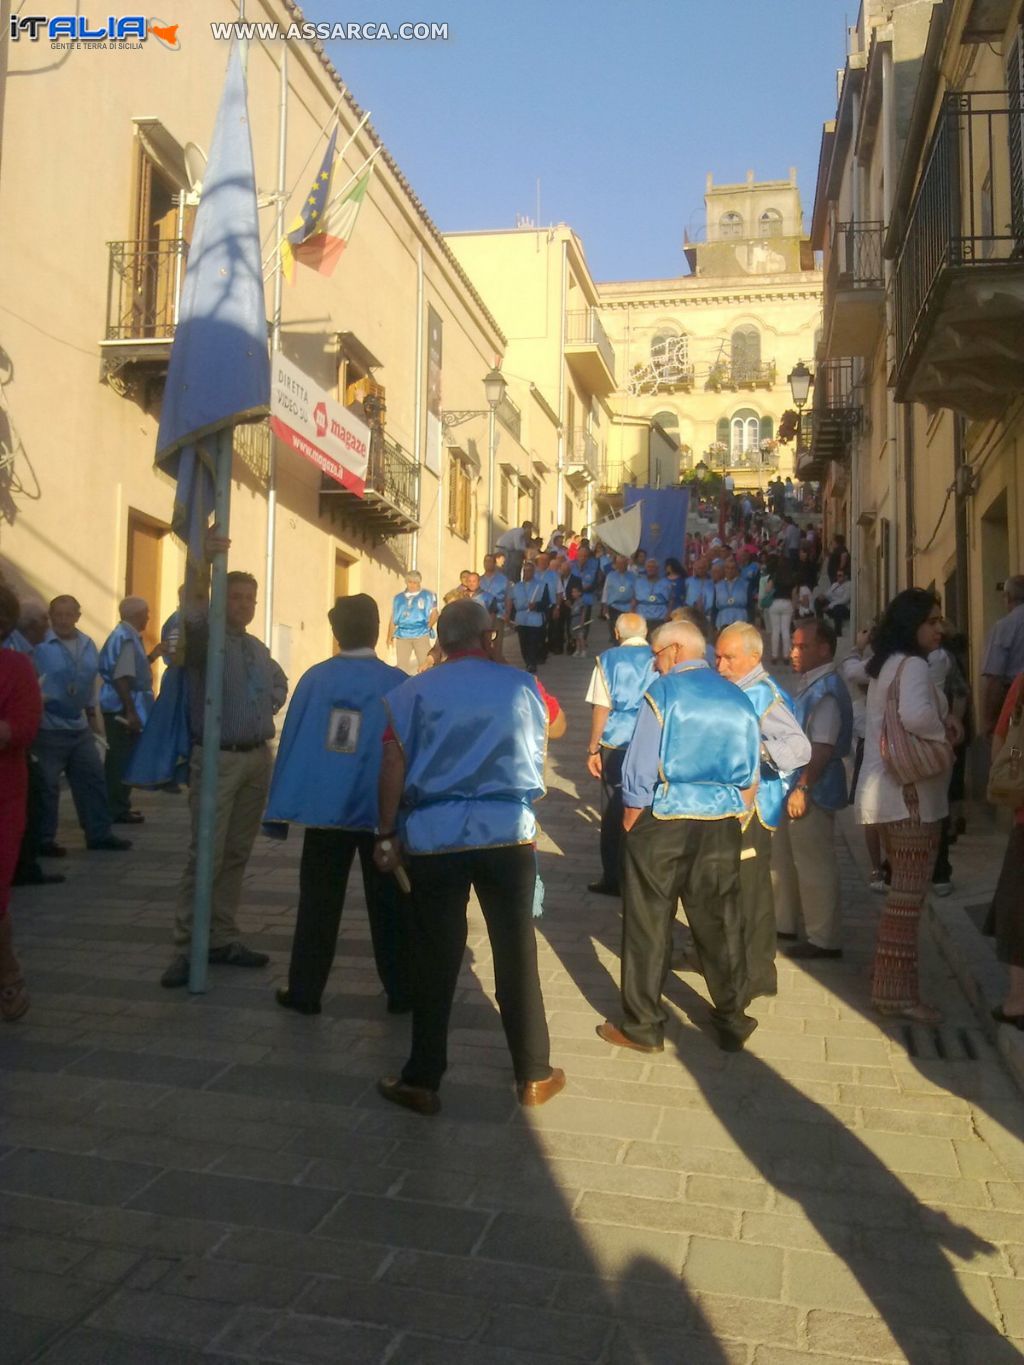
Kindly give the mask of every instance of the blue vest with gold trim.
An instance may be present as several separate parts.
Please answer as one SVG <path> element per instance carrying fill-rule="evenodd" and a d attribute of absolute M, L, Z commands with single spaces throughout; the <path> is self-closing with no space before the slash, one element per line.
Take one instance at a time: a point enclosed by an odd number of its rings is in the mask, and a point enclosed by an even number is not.
<path fill-rule="evenodd" d="M 543 770 L 548 712 L 531 678 L 519 669 L 474 656 L 445 663 L 406 681 L 387 696 L 384 704 L 405 756 L 406 772 L 400 824 L 404 844 L 415 855 L 532 843 L 537 829 L 531 802 L 544 793 Z"/>
<path fill-rule="evenodd" d="M 621 645 L 601 653 L 597 662 L 612 702 L 612 707 L 599 742 L 604 748 L 623 749 L 630 743 L 644 694 L 656 676 L 653 653 L 649 646 Z"/>
<path fill-rule="evenodd" d="M 138 632 L 127 621 L 122 621 L 112 632 L 99 652 L 98 663 L 100 677 L 103 681 L 99 697 L 101 710 L 107 713 L 120 713 L 123 709 L 123 704 L 113 684 L 113 672 L 125 643 L 129 643 L 133 650 L 135 670 L 132 686 L 133 700 L 141 721 L 145 724 L 154 701 L 152 682 L 152 671 Z"/>
<path fill-rule="evenodd" d="M 662 725 L 658 783 L 651 808 L 656 818 L 718 819 L 745 816 L 746 810 L 739 791 L 752 786 L 758 773 L 760 740 L 757 712 L 743 691 L 698 660 L 657 678 L 645 693 Z"/>
<path fill-rule="evenodd" d="M 816 805 L 827 811 L 837 811 L 848 806 L 848 791 L 845 767 L 842 761 L 850 751 L 853 732 L 853 719 L 852 702 L 845 682 L 839 674 L 833 671 L 818 679 L 796 698 L 794 710 L 801 727 L 806 731 L 809 718 L 816 704 L 826 695 L 834 696 L 840 708 L 840 730 L 832 757 L 819 780 L 809 791 L 809 795 Z"/>
<path fill-rule="evenodd" d="M 770 764 L 762 762 L 760 768 L 760 776 L 755 805 L 756 812 L 763 826 L 772 831 L 777 829 L 781 821 L 785 800 L 801 768 L 782 774 Z M 753 704 L 760 720 L 773 705 L 782 705 L 794 712 L 793 700 L 767 675 L 756 680 L 750 685 L 742 689 Z"/>

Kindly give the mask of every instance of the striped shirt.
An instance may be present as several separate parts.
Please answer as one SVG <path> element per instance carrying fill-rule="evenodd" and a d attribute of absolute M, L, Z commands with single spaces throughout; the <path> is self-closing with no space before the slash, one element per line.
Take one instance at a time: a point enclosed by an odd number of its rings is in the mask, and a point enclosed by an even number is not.
<path fill-rule="evenodd" d="M 271 739 L 275 733 L 273 717 L 289 695 L 287 678 L 264 644 L 245 631 L 230 630 L 226 633 L 221 738 L 221 746 L 256 744 Z M 205 619 L 187 618 L 186 623 L 186 655 L 191 735 L 193 743 L 202 744 L 203 736 L 208 628 Z"/>

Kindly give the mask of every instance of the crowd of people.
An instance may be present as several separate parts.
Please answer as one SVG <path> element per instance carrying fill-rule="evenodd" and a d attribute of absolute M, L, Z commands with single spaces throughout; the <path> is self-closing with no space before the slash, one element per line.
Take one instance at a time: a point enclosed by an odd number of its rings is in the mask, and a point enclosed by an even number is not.
<path fill-rule="evenodd" d="M 340 597 L 328 616 L 338 652 L 303 675 L 293 693 L 275 759 L 271 744 L 289 683 L 265 646 L 250 633 L 259 586 L 248 573 L 229 573 L 209 961 L 260 969 L 269 959 L 243 943 L 237 921 L 245 869 L 260 828 L 275 837 L 303 828 L 298 909 L 287 984 L 275 996 L 282 1009 L 317 1015 L 336 951 L 349 871 L 358 853 L 378 974 L 389 1013 L 412 1013 L 411 1052 L 402 1070 L 379 1081 L 383 1098 L 425 1115 L 439 1111 L 448 1022 L 466 942 L 468 896 L 477 892 L 493 950 L 498 1003 L 521 1103 L 543 1105 L 565 1086 L 565 1074 L 551 1063 L 533 925 L 543 903 L 533 803 L 543 792 L 547 742 L 565 731 L 564 713 L 536 675 L 552 652 L 586 659 L 597 618 L 608 624 L 590 676 L 586 766 L 604 790 L 599 876 L 589 890 L 622 899 L 621 1011 L 596 1029 L 609 1045 L 649 1052 L 664 1048 L 664 985 L 670 969 L 700 971 L 708 987 L 711 1031 L 721 1049 L 737 1052 L 758 1024 L 751 1003 L 778 990 L 776 951 L 811 968 L 845 953 L 835 816 L 853 802 L 872 859 L 871 888 L 884 893 L 870 992 L 879 1014 L 934 1024 L 941 1012 L 919 996 L 917 930 L 928 885 L 948 886 L 950 848 L 962 831 L 963 765 L 970 711 L 963 652 L 930 590 L 904 590 L 839 663 L 837 604 L 817 587 L 849 584 L 849 556 L 839 535 L 825 557 L 814 529 L 747 518 L 742 506 L 730 534 L 687 535 L 677 558 L 613 555 L 598 543 L 556 532 L 543 547 L 529 522 L 509 533 L 440 600 L 413 571 L 390 605 L 384 629 L 400 666 L 378 658 L 381 615 L 369 596 Z M 23 608 L 6 587 L 0 590 L 0 1003 L 5 1020 L 20 1018 L 30 1004 L 6 909 L 10 883 L 63 880 L 49 868 L 67 851 L 56 841 L 61 776 L 67 778 L 88 849 L 123 853 L 131 847 L 112 827 L 143 822 L 129 802 L 143 735 L 173 738 L 173 761 L 147 782 L 176 790 L 181 760 L 187 760 L 192 824 L 164 988 L 184 987 L 189 978 L 203 736 L 207 628 L 205 595 L 182 601 L 151 651 L 144 646 L 148 604 L 129 596 L 101 649 L 77 628 L 81 609 L 73 596 Z M 1007 612 L 985 650 L 984 724 L 997 740 L 1024 736 L 1024 577 L 1007 582 Z M 1019 808 L 994 909 L 1000 957 L 1011 969 L 999 1021 L 1024 1028 L 1024 944 L 1017 904 L 1024 824 L 1024 780 L 1010 780 Z M 180 692 L 186 730 L 176 735 L 154 705 L 151 666 L 158 655 L 170 661 L 161 693 Z M 791 696 L 764 664 L 787 660 L 796 679 Z M 680 901 L 691 938 L 673 948 Z M 525 672 L 504 660 L 514 630 Z"/>

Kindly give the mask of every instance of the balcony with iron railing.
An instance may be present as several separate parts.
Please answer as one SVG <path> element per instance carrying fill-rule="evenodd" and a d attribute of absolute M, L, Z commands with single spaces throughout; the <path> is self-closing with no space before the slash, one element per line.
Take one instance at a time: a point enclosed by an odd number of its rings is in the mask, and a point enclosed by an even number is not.
<path fill-rule="evenodd" d="M 108 243 L 108 267 L 106 321 L 101 347 L 103 376 L 112 378 L 128 367 L 140 368 L 152 374 L 166 371 L 178 315 L 178 309 L 189 244 L 181 238 L 162 241 L 114 241 Z"/>
<path fill-rule="evenodd" d="M 596 482 L 600 473 L 600 454 L 597 441 L 588 431 L 569 431 L 566 436 L 564 461 L 567 477 L 576 478 L 586 483 Z"/>
<path fill-rule="evenodd" d="M 884 319 L 885 287 L 883 261 L 884 226 L 880 221 L 838 223 L 835 227 L 828 252 L 823 301 L 824 354 L 828 357 L 868 356 L 875 347 Z"/>
<path fill-rule="evenodd" d="M 705 388 L 714 392 L 762 389 L 770 389 L 775 386 L 777 374 L 775 361 L 751 361 L 741 360 L 736 362 L 719 361 L 712 365 L 708 377 Z"/>
<path fill-rule="evenodd" d="M 377 429 L 371 435 L 366 477 L 362 497 L 325 476 L 320 489 L 322 507 L 331 515 L 338 514 L 380 537 L 411 532 L 420 526 L 420 470 L 413 456 L 397 442 Z"/>
<path fill-rule="evenodd" d="M 976 420 L 1000 415 L 1008 401 L 1024 389 L 1024 131 L 1024 91 L 950 92 L 940 107 L 895 264 L 892 288 L 895 331 L 895 395 L 898 401 L 950 408 Z"/>
<path fill-rule="evenodd" d="M 521 443 L 522 427 L 522 412 L 518 405 L 504 392 L 496 408 L 496 416 L 517 443 Z"/>
<path fill-rule="evenodd" d="M 819 363 L 814 378 L 812 411 L 802 415 L 799 448 L 797 454 L 797 470 L 801 478 L 821 479 L 831 463 L 843 464 L 849 461 L 853 435 L 860 423 L 862 414 L 862 391 L 856 376 L 856 362 L 852 357 Z"/>
<path fill-rule="evenodd" d="M 564 347 L 566 361 L 580 380 L 593 395 L 605 396 L 616 387 L 614 351 L 595 308 L 568 311 L 565 316 Z"/>

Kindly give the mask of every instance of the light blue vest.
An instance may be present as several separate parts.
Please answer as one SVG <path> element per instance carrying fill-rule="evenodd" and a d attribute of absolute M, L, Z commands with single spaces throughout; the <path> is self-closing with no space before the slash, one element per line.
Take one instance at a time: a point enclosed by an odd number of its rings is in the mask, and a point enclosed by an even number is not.
<path fill-rule="evenodd" d="M 86 728 L 85 708 L 92 703 L 95 683 L 99 668 L 98 653 L 93 641 L 79 632 L 82 645 L 77 661 L 66 645 L 51 631 L 34 652 L 33 661 L 41 681 L 44 709 L 42 728 L 74 731 Z"/>
<path fill-rule="evenodd" d="M 731 582 L 724 578 L 715 585 L 715 627 L 719 630 L 730 624 L 747 620 L 748 585 L 744 579 L 738 577 Z"/>
<path fill-rule="evenodd" d="M 124 708 L 121 699 L 113 685 L 113 673 L 124 644 L 130 643 L 134 653 L 135 672 L 132 684 L 133 700 L 141 721 L 144 725 L 154 701 L 151 668 L 138 632 L 128 622 L 122 621 L 110 635 L 99 653 L 98 662 L 100 676 L 104 682 L 100 692 L 100 706 L 102 711 L 108 713 L 119 713 Z"/>
<path fill-rule="evenodd" d="M 822 809 L 833 812 L 845 808 L 848 803 L 848 792 L 845 768 L 842 759 L 850 752 L 853 730 L 852 702 L 845 682 L 837 672 L 829 672 L 796 697 L 794 711 L 801 726 L 806 732 L 808 719 L 816 704 L 826 695 L 834 696 L 840 708 L 840 730 L 832 757 L 820 779 L 809 792 L 810 798 Z"/>
<path fill-rule="evenodd" d="M 510 584 L 508 578 L 503 574 L 497 571 L 493 574 L 481 576 L 480 587 L 492 600 L 492 610 L 503 617 L 506 607 L 506 597 Z"/>
<path fill-rule="evenodd" d="M 405 757 L 406 775 L 400 822 L 404 844 L 412 853 L 425 854 L 532 843 L 537 832 L 532 802 L 544 793 L 543 767 L 546 742 L 547 710 L 532 680 L 522 670 L 474 657 L 447 662 L 404 682 L 383 701 Z"/>
<path fill-rule="evenodd" d="M 572 573 L 579 579 L 583 589 L 582 600 L 584 605 L 594 606 L 595 597 L 594 591 L 599 573 L 599 567 L 595 559 L 590 559 L 583 567 L 573 566 Z"/>
<path fill-rule="evenodd" d="M 701 610 L 705 615 L 710 615 L 714 605 L 714 585 L 709 579 L 692 576 L 687 580 L 684 598 L 684 605 L 692 609 Z"/>
<path fill-rule="evenodd" d="M 511 590 L 511 599 L 514 610 L 514 621 L 516 625 L 538 627 L 544 626 L 545 616 L 537 605 L 544 597 L 545 583 L 536 577 L 528 582 L 524 580 L 513 584 Z"/>
<path fill-rule="evenodd" d="M 602 748 L 625 749 L 631 740 L 644 694 L 656 676 L 653 653 L 648 645 L 620 645 L 606 651 L 598 657 L 597 663 L 612 702 L 612 707 L 599 742 Z"/>
<path fill-rule="evenodd" d="M 436 606 L 436 596 L 428 590 L 422 590 L 409 599 L 404 592 L 395 595 L 393 602 L 393 620 L 395 624 L 395 636 L 401 639 L 422 637 L 428 635 L 430 616 Z"/>
<path fill-rule="evenodd" d="M 11 651 L 31 656 L 33 652 L 33 647 L 18 629 L 14 629 L 8 636 L 4 642 L 2 647 Z"/>
<path fill-rule="evenodd" d="M 757 714 L 743 691 L 697 660 L 655 679 L 645 695 L 662 724 L 659 760 L 660 781 L 656 787 L 651 811 L 659 819 L 697 818 L 702 819 L 743 818 L 747 812 L 739 791 L 754 785 L 759 766 L 760 735 Z"/>
<path fill-rule="evenodd" d="M 375 658 L 338 656 L 314 666 L 302 676 L 293 695 L 282 732 L 264 819 L 265 823 L 286 822 L 313 827 L 373 831 L 378 825 L 378 785 L 386 716 L 382 698 L 407 680 L 407 673 Z M 339 734 L 339 719 L 345 734 Z"/>
<path fill-rule="evenodd" d="M 769 763 L 762 762 L 760 768 L 760 778 L 755 804 L 755 810 L 763 826 L 770 831 L 776 830 L 780 824 L 785 800 L 801 768 L 782 774 Z M 766 674 L 743 689 L 757 712 L 759 720 L 774 706 L 781 705 L 794 712 L 793 700 Z"/>
<path fill-rule="evenodd" d="M 636 580 L 634 575 L 628 571 L 621 573 L 613 570 L 606 575 L 604 594 L 605 605 L 620 611 L 630 610 L 635 594 Z"/>
<path fill-rule="evenodd" d="M 662 578 L 653 582 L 645 576 L 636 580 L 635 591 L 637 602 L 636 612 L 648 620 L 664 620 L 668 616 L 674 592 L 673 584 L 669 580 Z"/>

